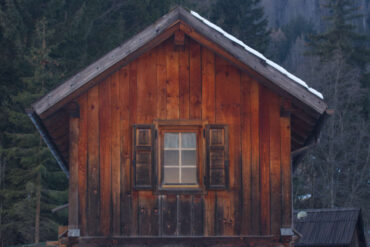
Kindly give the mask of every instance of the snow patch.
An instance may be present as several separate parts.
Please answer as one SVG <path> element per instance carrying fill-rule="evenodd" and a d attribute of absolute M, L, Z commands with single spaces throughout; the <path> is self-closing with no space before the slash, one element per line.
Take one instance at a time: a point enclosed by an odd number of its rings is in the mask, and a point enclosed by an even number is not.
<path fill-rule="evenodd" d="M 240 40 L 228 33 L 218 26 L 201 16 L 196 12 L 192 11 L 191 10 L 191 14 L 213 29 L 217 31 L 230 40 L 235 43 L 243 47 L 245 50 L 259 58 L 263 60 L 270 66 L 277 70 L 298 84 L 304 87 L 310 92 L 318 97 L 322 99 L 324 98 L 322 94 L 316 90 L 312 88 L 309 87 L 304 81 L 292 74 L 282 67 L 274 62 L 268 59 L 262 54 L 259 52 L 248 46 Z"/>
<path fill-rule="evenodd" d="M 323 94 L 316 90 L 317 89 L 312 88 L 308 88 L 309 91 L 319 97 L 319 98 L 324 99 L 324 98 Z"/>

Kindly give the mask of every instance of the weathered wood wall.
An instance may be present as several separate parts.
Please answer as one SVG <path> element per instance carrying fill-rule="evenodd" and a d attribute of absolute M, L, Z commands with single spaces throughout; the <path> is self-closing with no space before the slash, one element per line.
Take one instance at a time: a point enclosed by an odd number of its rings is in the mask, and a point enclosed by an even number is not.
<path fill-rule="evenodd" d="M 70 171 L 78 171 L 77 182 L 78 204 L 78 223 L 82 236 L 124 236 L 151 235 L 174 236 L 199 235 L 210 236 L 233 235 L 278 235 L 282 226 L 291 227 L 290 131 L 290 117 L 281 113 L 282 99 L 219 56 L 192 40 L 186 39 L 185 46 L 175 48 L 173 39 L 169 39 L 124 67 L 77 98 L 80 108 L 80 119 L 71 121 L 74 130 L 77 120 L 79 129 L 70 133 L 78 133 L 78 138 L 70 138 L 70 145 L 78 147 L 78 154 L 74 153 L 70 158 Z M 206 120 L 210 123 L 228 124 L 229 128 L 230 185 L 227 191 L 209 191 L 205 194 L 155 194 L 151 191 L 135 191 L 132 187 L 132 124 L 151 124 L 156 119 L 181 119 Z"/>

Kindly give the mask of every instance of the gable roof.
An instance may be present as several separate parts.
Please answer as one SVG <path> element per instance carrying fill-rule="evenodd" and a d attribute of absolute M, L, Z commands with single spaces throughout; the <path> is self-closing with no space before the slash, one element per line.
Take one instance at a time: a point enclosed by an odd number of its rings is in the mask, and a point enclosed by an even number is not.
<path fill-rule="evenodd" d="M 296 244 L 295 242 L 295 246 L 344 246 L 350 244 L 357 230 L 360 246 L 366 246 L 366 242 L 364 236 L 362 218 L 360 209 L 354 208 L 336 208 L 332 209 L 307 209 L 300 211 L 295 211 L 293 218 L 295 228 L 302 236 Z M 304 211 L 303 215 L 308 214 L 304 217 L 296 217 Z"/>
<path fill-rule="evenodd" d="M 96 61 L 52 90 L 33 104 L 27 113 L 41 134 L 62 169 L 68 176 L 68 115 L 65 110 L 65 106 L 87 90 L 100 82 L 137 58 L 173 36 L 175 32 L 180 31 L 195 41 L 204 46 L 262 84 L 292 103 L 288 108 L 282 110 L 291 113 L 291 144 L 293 164 L 294 168 L 303 156 L 304 152 L 316 142 L 320 130 L 327 115 L 326 111 L 327 107 L 321 94 L 315 90 L 307 86 L 307 84 L 261 54 L 193 11 L 187 11 L 179 6 L 167 14 L 120 46 L 114 49 Z"/>
<path fill-rule="evenodd" d="M 309 108 L 320 115 L 323 114 L 327 107 L 321 94 L 315 90 L 307 86 L 305 82 L 288 72 L 283 68 L 275 63 L 267 59 L 261 54 L 199 15 L 194 11 L 189 12 L 179 6 L 150 26 L 104 56 L 51 91 L 31 106 L 36 114 L 44 118 L 59 109 L 67 102 L 78 95 L 80 90 L 84 90 L 90 87 L 95 83 L 161 42 L 176 30 L 175 25 L 179 21 L 186 24 L 209 40 L 223 49 L 234 58 L 240 62 L 240 66 L 244 66 L 242 69 L 258 77 L 260 81 L 265 82 L 269 86 L 281 90 L 282 94 L 302 103 Z M 172 28 L 172 33 L 167 31 Z"/>
<path fill-rule="evenodd" d="M 204 18 L 197 13 L 193 11 L 190 12 L 190 13 L 212 28 L 220 33 L 231 41 L 239 45 L 244 48 L 247 52 L 252 54 L 259 58 L 263 61 L 269 66 L 275 69 L 283 74 L 298 84 L 299 84 L 318 97 L 322 99 L 324 99 L 323 95 L 321 93 L 314 89 L 310 87 L 302 80 L 294 75 L 290 73 L 282 67 L 274 62 L 268 59 L 262 54 L 259 52 L 248 46 L 240 40 L 223 30 L 223 29 Z"/>

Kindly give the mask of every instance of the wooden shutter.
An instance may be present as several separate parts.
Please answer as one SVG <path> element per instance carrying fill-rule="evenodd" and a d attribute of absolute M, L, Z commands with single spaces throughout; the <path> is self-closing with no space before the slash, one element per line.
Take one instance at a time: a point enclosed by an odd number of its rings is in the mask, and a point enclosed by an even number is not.
<path fill-rule="evenodd" d="M 228 187 L 229 175 L 229 158 L 228 151 L 229 153 L 228 142 L 228 126 L 224 125 L 206 125 L 206 137 L 207 165 L 206 169 L 207 174 L 206 179 L 206 185 L 208 189 L 225 189 Z"/>
<path fill-rule="evenodd" d="M 155 138 L 154 125 L 134 125 L 133 129 L 134 145 L 133 161 L 134 179 L 134 188 L 138 190 L 149 190 L 153 189 L 153 185 L 154 183 L 153 178 L 153 174 L 155 162 L 154 153 L 154 140 Z"/>

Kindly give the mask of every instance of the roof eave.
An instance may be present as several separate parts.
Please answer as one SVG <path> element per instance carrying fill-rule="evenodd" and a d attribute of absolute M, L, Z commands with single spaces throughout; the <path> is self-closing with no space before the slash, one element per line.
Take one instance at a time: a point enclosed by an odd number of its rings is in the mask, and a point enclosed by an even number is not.
<path fill-rule="evenodd" d="M 78 89 L 90 87 L 95 83 L 89 83 L 104 75 L 105 71 L 114 66 L 121 67 L 120 61 L 128 57 L 136 52 L 142 47 L 157 37 L 177 21 L 180 20 L 192 27 L 196 31 L 225 50 L 242 63 L 251 71 L 253 70 L 263 78 L 267 79 L 267 84 L 272 84 L 308 107 L 320 115 L 324 114 L 327 107 L 324 101 L 309 91 L 305 88 L 267 64 L 259 58 L 248 52 L 239 45 L 225 37 L 220 33 L 208 26 L 181 7 L 177 7 L 154 23 L 127 41 L 122 45 L 113 50 L 53 90 L 32 105 L 32 107 L 37 115 L 43 118 L 63 106 L 65 99 L 76 95 L 72 94 Z M 131 60 L 135 58 L 134 55 Z"/>
<path fill-rule="evenodd" d="M 48 132 L 42 122 L 32 109 L 28 109 L 27 108 L 26 113 L 38 131 L 39 131 L 40 135 L 45 143 L 48 147 L 56 161 L 59 166 L 68 179 L 69 178 L 69 174 L 68 169 L 66 163 L 52 139 L 49 135 Z"/>
<path fill-rule="evenodd" d="M 242 47 L 231 40 L 225 37 L 220 33 L 207 25 L 184 9 L 179 7 L 179 15 L 180 19 L 190 26 L 196 31 L 206 37 L 211 41 L 225 49 L 228 52 L 236 59 L 240 61 L 251 69 L 255 71 L 263 77 L 291 95 L 321 115 L 327 110 L 327 106 L 323 99 L 320 98 L 305 88 L 267 64 L 266 61 L 248 52 Z"/>
<path fill-rule="evenodd" d="M 72 95 L 74 91 L 76 91 L 104 73 L 108 69 L 118 64 L 121 60 L 126 58 L 137 51 L 173 25 L 179 18 L 180 8 L 175 8 L 167 14 L 163 16 L 154 23 L 128 40 L 123 44 L 109 52 L 105 55 L 64 82 L 32 104 L 31 107 L 37 115 L 43 118 L 57 111 L 55 110 L 50 111 L 51 108 L 60 108 L 65 104 L 61 104 L 63 99 Z M 133 56 L 130 60 L 136 59 Z M 116 67 L 121 67 L 121 65 Z"/>

